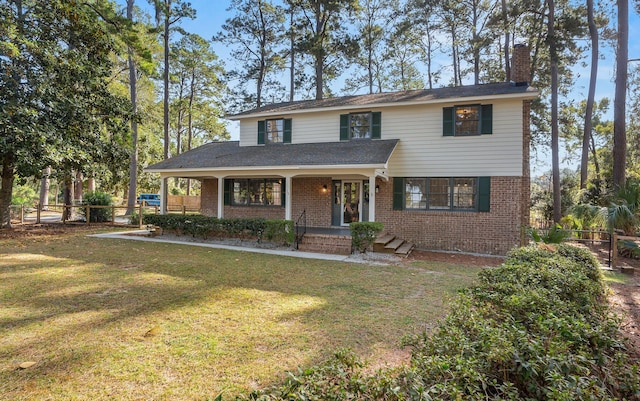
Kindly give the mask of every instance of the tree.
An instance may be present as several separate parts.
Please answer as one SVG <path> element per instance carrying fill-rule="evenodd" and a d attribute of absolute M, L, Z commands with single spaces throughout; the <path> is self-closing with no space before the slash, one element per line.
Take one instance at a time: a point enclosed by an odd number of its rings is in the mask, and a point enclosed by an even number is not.
<path fill-rule="evenodd" d="M 183 18 L 195 18 L 195 11 L 189 3 L 178 0 L 152 0 L 155 7 L 156 17 L 156 21 L 158 25 L 162 24 L 163 56 L 163 112 L 164 156 L 165 160 L 169 158 L 170 139 L 169 128 L 169 88 L 170 66 L 169 60 L 170 50 L 170 38 L 171 28 Z"/>
<path fill-rule="evenodd" d="M 598 42 L 598 32 L 594 16 L 594 7 L 593 0 L 587 0 L 587 12 L 591 45 L 591 66 L 589 86 L 588 96 L 585 109 L 583 141 L 581 157 L 580 172 L 580 188 L 585 190 L 587 182 L 589 149 L 592 127 L 592 119 L 596 85 L 598 64 L 599 49 Z"/>
<path fill-rule="evenodd" d="M 46 2 L 31 0 L 12 0 L 0 4 L 0 25 L 7 28 L 0 30 L 0 46 L 3 56 L 0 61 L 0 91 L 0 155 L 2 162 L 0 197 L 0 223 L 2 227 L 10 226 L 9 207 L 11 201 L 12 185 L 16 175 L 40 177 L 43 169 L 49 166 L 70 178 L 72 170 L 81 171 L 90 163 L 100 163 L 107 168 L 120 169 L 122 157 L 127 158 L 124 145 L 127 135 L 128 109 L 127 100 L 110 92 L 108 87 L 114 50 L 111 21 L 118 20 L 113 5 L 107 2 L 82 3 L 75 0 L 54 0 Z"/>
<path fill-rule="evenodd" d="M 353 78 L 347 80 L 346 85 L 348 92 L 356 92 L 365 87 L 370 94 L 383 91 L 383 78 L 384 60 L 383 55 L 385 40 L 385 32 L 389 32 L 392 8 L 397 8 L 398 0 L 363 0 L 362 6 L 357 13 L 357 19 L 356 28 L 358 32 L 359 52 L 353 60 L 358 69 L 355 73 Z"/>
<path fill-rule="evenodd" d="M 553 191 L 553 219 L 555 223 L 559 223 L 562 216 L 561 203 L 560 183 L 559 162 L 559 153 L 558 108 L 558 52 L 556 47 L 555 26 L 555 0 L 547 0 L 548 6 L 548 39 L 551 67 L 551 135 Z"/>
<path fill-rule="evenodd" d="M 127 209 L 126 214 L 131 215 L 135 206 L 137 195 L 137 179 L 138 157 L 138 124 L 136 118 L 131 118 L 131 140 L 132 144 L 131 151 L 129 169 L 129 190 L 127 200 Z M 127 50 L 129 77 L 130 98 L 132 111 L 135 115 L 137 112 L 137 68 L 134 59 L 134 51 L 132 46 L 128 46 Z M 129 21 L 133 24 L 133 9 L 135 0 L 127 0 L 126 14 Z"/>
<path fill-rule="evenodd" d="M 300 34 L 297 50 L 312 58 L 315 95 L 315 99 L 322 99 L 326 89 L 324 84 L 334 78 L 344 68 L 344 59 L 351 59 L 357 52 L 357 42 L 348 32 L 347 18 L 353 15 L 358 7 L 358 0 L 288 0 L 289 5 L 293 8 L 298 16 L 296 26 Z"/>
<path fill-rule="evenodd" d="M 613 157 L 613 183 L 615 188 L 623 188 L 626 178 L 626 153 L 627 149 L 626 138 L 626 95 L 628 76 L 627 66 L 628 62 L 628 0 L 617 0 L 618 22 L 616 61 L 615 93 L 614 102 L 614 134 Z"/>
<path fill-rule="evenodd" d="M 283 70 L 286 53 L 284 47 L 285 35 L 283 7 L 264 0 L 233 0 L 228 9 L 237 11 L 234 16 L 226 20 L 222 27 L 223 31 L 218 33 L 213 39 L 232 47 L 231 56 L 238 61 L 239 68 L 232 72 L 231 77 L 239 79 L 239 88 L 244 88 L 249 81 L 255 81 L 255 91 L 251 91 L 245 104 L 251 103 L 253 107 L 261 107 L 264 102 L 267 88 L 279 87 L 273 74 Z M 235 96 L 242 92 L 236 91 Z"/>

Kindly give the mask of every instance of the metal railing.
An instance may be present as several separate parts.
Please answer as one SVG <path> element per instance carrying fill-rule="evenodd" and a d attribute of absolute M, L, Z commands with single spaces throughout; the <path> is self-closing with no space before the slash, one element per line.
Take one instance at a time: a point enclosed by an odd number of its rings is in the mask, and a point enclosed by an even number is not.
<path fill-rule="evenodd" d="M 306 209 L 305 209 L 296 221 L 295 226 L 295 232 L 296 230 L 295 239 L 295 249 L 299 249 L 299 245 L 302 240 L 302 239 L 306 233 L 307 228 L 306 217 Z"/>

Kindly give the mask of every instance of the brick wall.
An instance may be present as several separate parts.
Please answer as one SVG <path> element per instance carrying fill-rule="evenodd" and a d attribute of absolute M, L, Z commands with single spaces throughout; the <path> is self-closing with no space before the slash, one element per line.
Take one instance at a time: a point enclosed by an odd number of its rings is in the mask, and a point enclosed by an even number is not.
<path fill-rule="evenodd" d="M 522 213 L 525 212 L 521 201 L 524 181 L 522 177 L 491 177 L 491 195 L 490 212 L 448 212 L 426 211 L 395 211 L 392 207 L 392 180 L 379 182 L 380 189 L 377 195 L 376 220 L 385 224 L 384 232 L 392 233 L 404 239 L 415 243 L 417 247 L 427 249 L 475 252 L 487 254 L 506 254 L 510 248 L 520 245 Z"/>
<path fill-rule="evenodd" d="M 306 210 L 307 226 L 316 227 L 327 227 L 331 226 L 332 201 L 332 181 L 331 177 L 307 177 L 305 178 L 292 178 L 292 218 L 295 222 L 305 209 Z M 326 185 L 327 190 L 323 193 L 323 185 Z"/>
<path fill-rule="evenodd" d="M 329 253 L 347 255 L 351 255 L 351 236 L 328 235 L 316 234 L 305 234 L 302 242 L 299 246 L 300 251 L 312 252 Z"/>
<path fill-rule="evenodd" d="M 201 209 L 200 210 L 201 214 L 209 216 L 217 216 L 217 207 L 218 185 L 218 179 L 203 179 L 201 183 L 201 197 L 200 201 L 201 205 Z"/>

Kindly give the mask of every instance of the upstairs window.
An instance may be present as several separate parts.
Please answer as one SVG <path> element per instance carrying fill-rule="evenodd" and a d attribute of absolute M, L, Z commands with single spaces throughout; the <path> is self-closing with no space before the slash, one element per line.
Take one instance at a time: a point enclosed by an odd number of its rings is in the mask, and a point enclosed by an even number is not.
<path fill-rule="evenodd" d="M 284 119 L 275 119 L 271 120 L 266 120 L 266 128 L 265 132 L 266 136 L 266 142 L 271 143 L 282 143 L 283 139 Z"/>
<path fill-rule="evenodd" d="M 268 120 L 262 120 L 258 121 L 258 130 L 257 141 L 258 145 L 263 145 L 269 143 L 291 143 L 292 129 L 292 119 L 270 119 Z"/>
<path fill-rule="evenodd" d="M 359 113 L 344 114 L 340 116 L 340 140 L 365 139 L 381 139 L 381 112 L 357 112 Z"/>
<path fill-rule="evenodd" d="M 472 136 L 492 134 L 492 105 L 461 105 L 459 106 L 443 108 L 443 136 Z"/>
<path fill-rule="evenodd" d="M 349 127 L 350 139 L 371 139 L 371 113 L 355 113 L 349 115 Z"/>

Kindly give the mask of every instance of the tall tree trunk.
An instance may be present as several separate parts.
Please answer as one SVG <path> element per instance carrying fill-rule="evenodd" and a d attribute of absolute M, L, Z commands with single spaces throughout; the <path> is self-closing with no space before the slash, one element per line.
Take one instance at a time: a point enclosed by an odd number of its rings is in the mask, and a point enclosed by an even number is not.
<path fill-rule="evenodd" d="M 289 101 L 293 102 L 294 98 L 295 86 L 295 35 L 294 22 L 293 24 L 294 18 L 294 11 L 293 6 L 291 6 L 290 13 L 290 32 L 291 30 L 290 39 L 290 80 Z"/>
<path fill-rule="evenodd" d="M 96 184 L 95 179 L 94 177 L 89 177 L 87 180 L 87 190 L 91 192 L 95 192 L 96 188 Z"/>
<path fill-rule="evenodd" d="M 75 176 L 75 180 L 74 185 L 75 183 L 74 192 L 74 201 L 79 204 L 82 203 L 83 197 L 83 186 L 84 180 L 82 172 L 78 171 Z"/>
<path fill-rule="evenodd" d="M 50 187 L 50 183 L 51 167 L 49 166 L 43 170 L 43 175 L 41 179 L 41 182 L 39 198 L 40 210 L 44 211 L 48 210 L 49 200 L 48 202 Z"/>
<path fill-rule="evenodd" d="M 321 45 L 319 48 L 316 44 L 314 66 L 315 72 L 316 94 L 316 100 L 321 100 L 323 97 L 323 88 L 324 82 L 323 78 L 324 70 L 324 50 Z M 316 40 L 321 40 L 322 31 L 321 8 L 321 2 L 317 1 L 315 7 L 316 7 L 315 18 L 315 32 Z"/>
<path fill-rule="evenodd" d="M 195 95 L 196 87 L 195 83 L 196 81 L 196 73 L 195 69 L 192 69 L 191 74 L 191 84 L 189 97 L 188 108 L 188 115 L 187 138 L 187 151 L 191 150 L 192 145 L 193 133 L 193 103 Z M 186 195 L 189 196 L 191 187 L 191 179 L 187 179 L 186 186 Z"/>
<path fill-rule="evenodd" d="M 459 66 L 457 54 L 457 48 L 455 43 L 456 39 L 455 27 L 453 21 L 450 27 L 451 31 L 450 30 L 452 42 L 451 44 L 452 46 L 452 58 L 453 64 L 454 82 L 454 86 L 458 86 Z"/>
<path fill-rule="evenodd" d="M 616 57 L 616 72 L 615 87 L 614 110 L 614 129 L 613 162 L 613 183 L 615 188 L 622 188 L 626 180 L 626 113 L 626 94 L 628 74 L 627 72 L 628 56 L 628 0 L 617 0 L 618 18 L 617 52 Z"/>
<path fill-rule="evenodd" d="M 597 153 L 595 141 L 593 135 L 590 135 L 590 139 L 591 143 L 590 149 L 592 154 L 594 165 L 596 179 L 599 183 L 601 180 L 600 167 L 597 155 Z"/>
<path fill-rule="evenodd" d="M 504 27 L 504 36 L 505 40 L 504 47 L 504 65 L 506 78 L 506 82 L 510 81 L 511 74 L 510 57 L 510 38 L 509 21 L 507 5 L 506 0 L 501 0 L 501 6 L 502 16 Z"/>
<path fill-rule="evenodd" d="M 559 163 L 559 139 L 558 116 L 558 58 L 555 35 L 555 0 L 547 0 L 548 6 L 548 36 L 550 52 L 551 70 L 551 129 L 552 163 L 553 189 L 553 218 L 555 223 L 559 223 L 562 217 L 560 184 Z"/>
<path fill-rule="evenodd" d="M 163 109 L 164 117 L 163 121 L 164 143 L 164 159 L 169 159 L 169 146 L 170 142 L 169 131 L 169 50 L 170 52 L 169 42 L 171 0 L 164 0 L 164 34 L 163 38 L 164 54 L 163 88 L 164 91 L 163 96 Z"/>
<path fill-rule="evenodd" d="M 65 206 L 73 204 L 74 194 L 74 186 L 73 173 L 67 173 L 64 178 L 63 203 Z M 73 220 L 75 212 L 73 208 L 64 208 L 62 217 L 63 221 L 69 220 Z"/>
<path fill-rule="evenodd" d="M 2 169 L 0 172 L 1 177 L 0 186 L 0 228 L 11 228 L 11 211 L 10 204 L 11 206 L 13 184 L 15 175 L 15 158 L 13 153 L 8 152 L 3 155 L 2 160 Z"/>
<path fill-rule="evenodd" d="M 588 164 L 590 139 L 592 132 L 592 119 L 596 85 L 597 75 L 599 46 L 598 37 L 598 33 L 594 18 L 594 7 L 593 0 L 587 0 L 588 21 L 591 44 L 591 66 L 589 87 L 585 113 L 585 119 L 583 137 L 580 172 L 580 188 L 585 190 L 588 177 Z"/>
<path fill-rule="evenodd" d="M 136 117 L 137 111 L 137 70 L 133 54 L 133 50 L 129 46 L 128 51 L 129 83 L 130 98 L 132 109 L 134 116 L 131 120 L 131 131 L 132 145 L 129 169 L 130 169 L 127 202 L 127 209 L 126 214 L 131 215 L 134 210 L 136 202 L 137 186 L 138 151 L 138 129 Z M 133 23 L 133 8 L 135 0 L 127 0 L 127 18 Z"/>

